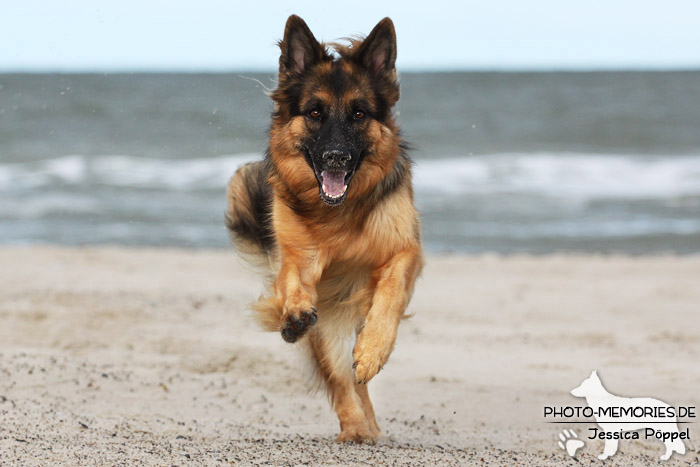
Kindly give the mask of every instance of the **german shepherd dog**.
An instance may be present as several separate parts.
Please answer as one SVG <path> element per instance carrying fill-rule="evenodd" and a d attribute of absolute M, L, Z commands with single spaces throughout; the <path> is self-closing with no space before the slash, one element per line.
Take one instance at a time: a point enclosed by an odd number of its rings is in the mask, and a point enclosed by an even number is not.
<path fill-rule="evenodd" d="M 391 112 L 400 95 L 395 67 L 396 41 L 394 26 L 389 17 L 382 20 L 365 39 L 350 40 L 348 45 L 319 43 L 301 18 L 292 14 L 287 21 L 280 47 L 278 86 L 270 93 L 274 104 L 268 149 L 264 160 L 241 166 L 231 178 L 227 192 L 227 226 L 239 251 L 261 257 L 270 267 L 268 291 L 252 307 L 264 329 L 279 332 L 287 343 L 297 342 L 309 352 L 320 384 L 325 387 L 341 424 L 337 441 L 374 442 L 380 433 L 366 384 L 384 367 L 393 349 L 399 327 L 423 264 L 419 220 L 413 201 L 410 161 Z"/>

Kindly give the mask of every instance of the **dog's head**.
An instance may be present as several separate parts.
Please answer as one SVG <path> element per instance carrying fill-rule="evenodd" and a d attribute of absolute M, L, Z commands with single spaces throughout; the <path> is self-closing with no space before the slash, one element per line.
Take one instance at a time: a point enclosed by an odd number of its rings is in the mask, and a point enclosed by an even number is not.
<path fill-rule="evenodd" d="M 593 370 L 590 376 L 586 379 L 577 387 L 571 390 L 571 394 L 576 397 L 585 397 L 593 395 L 599 394 L 603 388 L 601 381 L 598 376 L 596 370 Z"/>
<path fill-rule="evenodd" d="M 328 205 L 341 205 L 348 195 L 364 193 L 387 174 L 399 151 L 398 130 L 393 122 L 392 109 L 399 98 L 399 88 L 395 71 L 396 49 L 395 29 L 391 20 L 386 18 L 379 22 L 366 39 L 350 41 L 349 47 L 333 43 L 334 56 L 324 44 L 318 42 L 302 19 L 292 14 L 287 21 L 283 40 L 279 44 L 281 50 L 278 85 L 272 96 L 275 106 L 270 134 L 270 156 L 279 176 L 297 195 L 309 197 L 309 191 L 313 191 L 317 203 L 319 198 Z M 362 164 L 368 166 L 363 169 L 362 181 L 353 184 L 353 179 Z"/>

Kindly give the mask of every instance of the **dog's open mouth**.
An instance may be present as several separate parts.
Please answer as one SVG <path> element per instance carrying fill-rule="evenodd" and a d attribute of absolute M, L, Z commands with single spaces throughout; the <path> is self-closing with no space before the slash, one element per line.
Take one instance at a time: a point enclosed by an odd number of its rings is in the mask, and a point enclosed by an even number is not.
<path fill-rule="evenodd" d="M 321 198 L 327 205 L 336 205 L 343 202 L 347 194 L 348 184 L 354 173 L 354 171 L 337 170 L 329 169 L 316 174 L 319 181 Z"/>

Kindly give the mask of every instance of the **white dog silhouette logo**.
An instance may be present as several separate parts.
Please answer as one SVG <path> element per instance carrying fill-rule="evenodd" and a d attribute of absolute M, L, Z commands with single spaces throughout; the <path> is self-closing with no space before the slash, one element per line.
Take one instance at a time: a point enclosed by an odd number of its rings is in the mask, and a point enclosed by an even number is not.
<path fill-rule="evenodd" d="M 680 438 L 673 435 L 679 433 L 676 417 L 672 416 L 665 417 L 648 415 L 636 416 L 631 420 L 629 416 L 620 417 L 620 413 L 638 413 L 653 414 L 655 410 L 671 408 L 669 404 L 654 398 L 629 398 L 617 396 L 610 393 L 605 389 L 595 369 L 588 378 L 570 392 L 573 396 L 585 398 L 588 405 L 593 411 L 597 423 L 603 433 L 598 437 L 605 439 L 604 452 L 597 458 L 604 460 L 616 453 L 619 439 L 630 439 L 623 433 L 641 430 L 652 430 L 656 433 L 668 434 L 667 438 L 662 438 L 666 449 L 665 453 L 659 459 L 668 460 L 674 452 L 685 454 L 686 450 L 685 445 Z M 645 413 L 644 408 L 650 408 Z"/>

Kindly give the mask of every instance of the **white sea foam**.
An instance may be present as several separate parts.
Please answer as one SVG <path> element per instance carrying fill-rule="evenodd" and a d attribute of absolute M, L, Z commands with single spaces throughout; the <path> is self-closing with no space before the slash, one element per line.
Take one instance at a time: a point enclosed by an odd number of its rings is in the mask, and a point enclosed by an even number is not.
<path fill-rule="evenodd" d="M 700 232 L 700 220 L 694 219 L 646 219 L 601 220 L 587 221 L 564 220 L 548 221 L 525 225 L 515 223 L 493 222 L 465 222 L 457 225 L 453 223 L 435 222 L 432 228 L 447 231 L 465 238 L 478 237 L 526 239 L 531 238 L 554 238 L 565 239 L 588 238 L 612 238 L 639 237 L 670 234 L 679 235 L 692 235 Z"/>
<path fill-rule="evenodd" d="M 23 188 L 55 187 L 76 185 L 95 184 L 119 187 L 133 187 L 159 189 L 181 189 L 214 188 L 223 186 L 239 165 L 261 158 L 259 154 L 239 154 L 207 158 L 177 159 L 158 159 L 121 155 L 86 156 L 80 155 L 70 155 L 49 159 L 26 162 L 0 163 L 0 190 L 9 190 Z"/>
<path fill-rule="evenodd" d="M 700 195 L 700 156 L 655 156 L 539 153 L 541 154 L 505 154 L 418 160 L 415 167 L 415 183 L 418 194 L 449 196 L 498 193 L 525 193 L 584 200 L 603 198 L 642 199 L 669 198 Z M 168 190 L 215 189 L 223 188 L 238 165 L 262 158 L 260 154 L 239 154 L 207 158 L 173 159 L 157 159 L 123 155 L 84 156 L 70 155 L 50 159 L 27 162 L 0 163 L 0 191 L 95 184 L 118 187 L 131 187 Z"/>
<path fill-rule="evenodd" d="M 506 154 L 421 161 L 417 162 L 415 178 L 418 190 L 443 194 L 527 193 L 579 199 L 618 198 L 634 199 L 669 198 L 687 195 L 700 195 L 700 156 L 644 156 L 573 154 Z"/>
<path fill-rule="evenodd" d="M 29 219 L 37 219 L 54 214 L 59 214 L 69 212 L 74 215 L 79 214 L 83 214 L 87 215 L 96 213 L 105 208 L 99 202 L 91 197 L 84 194 L 66 193 L 43 193 L 39 192 L 28 196 L 23 196 L 20 200 L 16 199 L 4 197 L 0 198 L 0 218 Z"/>
<path fill-rule="evenodd" d="M 700 223 L 697 213 L 700 208 L 700 156 L 660 156 L 537 153 L 533 154 L 504 154 L 417 160 L 415 167 L 416 200 L 426 220 L 422 229 L 429 248 L 477 251 L 492 249 L 507 251 L 532 248 L 539 251 L 573 248 L 606 248 L 616 242 L 627 252 L 668 251 L 696 252 Z M 123 155 L 84 156 L 74 155 L 23 162 L 0 162 L 0 242 L 48 241 L 66 243 L 109 243 L 225 246 L 228 242 L 223 224 L 224 194 L 227 181 L 239 165 L 262 158 L 261 154 L 236 154 L 208 158 L 160 159 Z"/>

